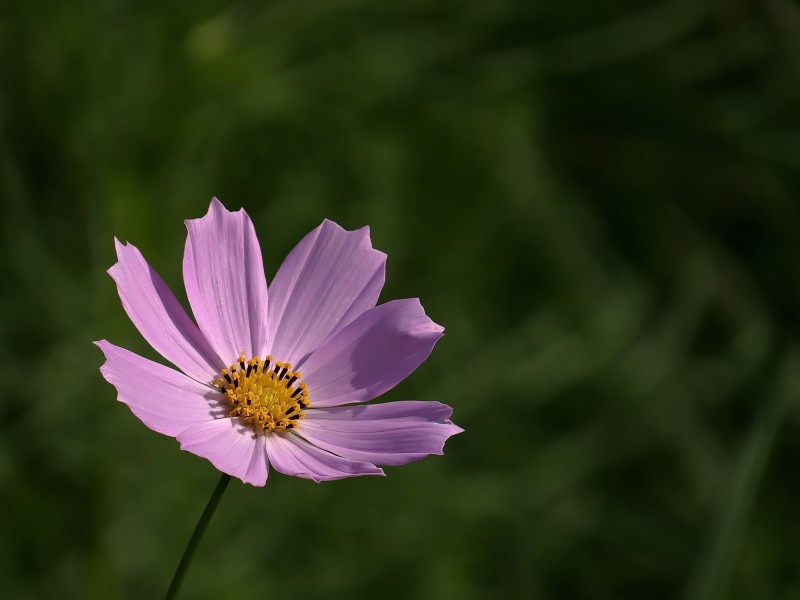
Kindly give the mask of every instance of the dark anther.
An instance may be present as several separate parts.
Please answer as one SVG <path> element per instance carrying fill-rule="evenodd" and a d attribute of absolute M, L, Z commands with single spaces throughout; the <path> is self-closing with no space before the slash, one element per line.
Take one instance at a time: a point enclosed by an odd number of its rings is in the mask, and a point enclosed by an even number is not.
<path fill-rule="evenodd" d="M 252 403 L 251 398 L 248 397 L 246 401 L 246 402 L 249 407 Z"/>
<path fill-rule="evenodd" d="M 296 420 L 300 418 L 300 415 L 298 414 L 288 417 L 292 420 Z M 288 410 L 287 413 L 288 415 Z"/>
<path fill-rule="evenodd" d="M 287 390 L 297 379 L 297 375 L 293 375 L 288 381 L 286 385 Z"/>
<path fill-rule="evenodd" d="M 274 369 L 274 373 L 277 375 L 279 372 L 281 367 L 279 366 L 281 365 L 276 365 Z"/>
<path fill-rule="evenodd" d="M 265 361 L 262 368 L 262 372 L 264 372 L 264 373 L 268 370 L 270 362 L 269 360 L 265 360 Z"/>
<path fill-rule="evenodd" d="M 251 373 L 253 367 L 251 366 L 253 365 L 248 365 L 246 371 L 246 377 L 249 377 Z"/>
<path fill-rule="evenodd" d="M 286 429 L 292 429 L 294 428 L 294 424 L 293 423 L 289 423 L 286 425 Z"/>
<path fill-rule="evenodd" d="M 232 383 L 232 380 L 229 374 L 225 374 L 224 377 L 229 384 Z"/>
<path fill-rule="evenodd" d="M 302 392 L 302 388 L 299 388 L 295 390 L 291 396 L 292 399 Z"/>
<path fill-rule="evenodd" d="M 287 367 L 284 366 L 281 371 L 279 375 L 279 380 L 282 380 L 285 376 L 288 370 Z"/>
<path fill-rule="evenodd" d="M 288 415 L 292 413 L 295 409 L 295 407 L 293 406 L 286 410 L 285 414 Z"/>

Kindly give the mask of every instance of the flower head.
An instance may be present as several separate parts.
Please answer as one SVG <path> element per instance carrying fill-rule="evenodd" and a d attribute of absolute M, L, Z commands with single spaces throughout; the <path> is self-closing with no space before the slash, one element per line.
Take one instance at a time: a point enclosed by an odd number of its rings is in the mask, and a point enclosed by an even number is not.
<path fill-rule="evenodd" d="M 371 247 L 368 228 L 350 232 L 327 220 L 309 234 L 290 252 L 268 288 L 259 245 L 252 223 L 244 210 L 230 212 L 214 197 L 205 217 L 186 221 L 188 231 L 183 262 L 183 278 L 194 321 L 135 246 L 115 241 L 118 261 L 110 270 L 127 315 L 151 346 L 180 370 L 167 367 L 105 341 L 95 342 L 106 356 L 100 372 L 117 389 L 118 397 L 150 429 L 177 438 L 181 448 L 209 460 L 218 470 L 257 486 L 265 485 L 270 465 L 280 473 L 321 481 L 361 475 L 383 475 L 379 465 L 401 465 L 441 451 L 447 438 L 463 430 L 450 421 L 451 408 L 438 402 L 404 401 L 364 405 L 400 382 L 425 360 L 444 330 L 426 316 L 417 298 L 376 305 L 384 280 L 386 255 Z"/>

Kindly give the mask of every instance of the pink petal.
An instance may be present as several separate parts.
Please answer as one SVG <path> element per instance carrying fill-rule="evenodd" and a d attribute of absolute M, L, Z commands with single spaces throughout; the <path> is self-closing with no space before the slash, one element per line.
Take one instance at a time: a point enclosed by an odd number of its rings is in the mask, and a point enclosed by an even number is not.
<path fill-rule="evenodd" d="M 368 227 L 351 232 L 326 219 L 320 226 L 308 234 L 287 256 L 270 286 L 269 340 L 271 354 L 278 360 L 290 362 L 295 368 L 299 367 L 303 359 L 333 333 L 375 305 L 384 283 L 386 254 L 372 249 Z"/>
<path fill-rule="evenodd" d="M 311 407 L 325 407 L 370 400 L 390 389 L 409 375 L 427 358 L 436 342 L 443 334 L 443 328 L 426 317 L 418 298 L 392 301 L 369 310 L 328 339 L 310 356 L 302 367 L 302 377 L 308 388 Z"/>
<path fill-rule="evenodd" d="M 156 272 L 145 260 L 139 250 L 133 245 L 124 245 L 115 239 L 118 262 L 108 271 L 116 283 L 123 307 L 131 320 L 142 335 L 155 350 L 187 374 L 201 381 L 210 381 L 222 366 L 222 362 L 205 339 L 195 323 L 191 320 L 173 294 Z"/>
<path fill-rule="evenodd" d="M 370 463 L 354 461 L 331 454 L 310 444 L 294 434 L 283 434 L 273 433 L 266 436 L 267 452 L 270 462 L 275 469 L 284 474 L 313 480 L 317 482 L 364 475 L 384 475 L 383 471 Z"/>
<path fill-rule="evenodd" d="M 215 420 L 197 424 L 180 434 L 177 438 L 182 449 L 208 460 L 220 471 L 255 486 L 263 486 L 266 482 L 268 473 L 267 458 L 265 446 L 265 436 L 255 434 L 251 428 L 242 424 L 238 417 L 223 417 Z"/>
<path fill-rule="evenodd" d="M 175 437 L 191 426 L 210 421 L 220 414 L 221 406 L 219 402 L 221 398 L 219 391 L 200 383 L 173 369 L 151 361 L 125 349 L 116 346 L 105 340 L 94 342 L 105 354 L 106 361 L 100 370 L 106 380 L 117 389 L 119 401 L 129 406 L 132 412 L 149 428 L 160 433 Z"/>
<path fill-rule="evenodd" d="M 183 265 L 184 281 L 188 298 L 199 327 L 224 362 L 230 365 L 243 351 L 247 357 L 265 356 L 267 328 L 267 289 L 260 248 L 251 220 L 243 209 L 231 213 L 214 197 L 207 214 L 203 218 L 186 221 L 188 232 Z"/>
<path fill-rule="evenodd" d="M 352 460 L 366 461 L 378 465 L 401 465 L 432 454 L 442 455 L 445 441 L 451 436 L 464 431 L 449 420 L 452 411 L 450 407 L 436 402 L 402 401 L 371 405 L 362 405 L 308 410 L 298 432 L 314 445 Z"/>

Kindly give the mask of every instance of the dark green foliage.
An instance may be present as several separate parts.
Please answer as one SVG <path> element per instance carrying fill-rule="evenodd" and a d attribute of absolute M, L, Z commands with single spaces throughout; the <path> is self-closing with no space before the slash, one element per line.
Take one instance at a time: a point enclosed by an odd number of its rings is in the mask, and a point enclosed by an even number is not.
<path fill-rule="evenodd" d="M 800 390 L 800 46 L 800 11 L 792 0 L 557 2 L 487 1 L 143 2 L 9 1 L 0 4 L 0 316 L 0 595 L 9 598 L 154 598 L 162 594 L 218 475 L 211 466 L 142 426 L 99 375 L 102 354 L 90 344 L 101 337 L 156 358 L 125 317 L 106 269 L 114 262 L 113 235 L 136 244 L 180 296 L 184 219 L 203 215 L 213 194 L 233 209 L 243 204 L 255 222 L 270 275 L 298 239 L 327 216 L 349 228 L 371 224 L 374 244 L 390 256 L 384 299 L 417 296 L 448 333 L 425 365 L 386 399 L 437 399 L 452 405 L 466 433 L 449 441 L 446 456 L 387 471 L 390 476 L 318 485 L 274 474 L 263 490 L 232 483 L 184 585 L 184 598 L 418 598 L 445 599 L 500 598 L 797 598 L 800 594 L 800 425 L 796 400 Z"/>

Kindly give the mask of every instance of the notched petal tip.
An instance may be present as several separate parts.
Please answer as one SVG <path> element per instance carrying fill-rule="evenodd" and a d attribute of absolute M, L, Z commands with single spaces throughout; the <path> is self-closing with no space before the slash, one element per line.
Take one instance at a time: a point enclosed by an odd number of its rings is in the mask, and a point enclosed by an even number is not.
<path fill-rule="evenodd" d="M 103 353 L 104 361 L 100 367 L 101 373 L 105 376 L 104 369 L 108 363 L 108 358 L 107 354 L 106 349 L 110 343 L 105 339 L 92 341 L 92 344 L 99 348 Z"/>
<path fill-rule="evenodd" d="M 436 335 L 440 338 L 444 335 L 445 328 L 432 320 L 425 310 L 419 298 L 411 298 L 410 302 L 416 302 L 417 307 L 421 314 L 421 318 L 417 322 L 415 331 L 422 333 L 430 333 Z"/>
<path fill-rule="evenodd" d="M 386 392 L 408 376 L 427 358 L 442 335 L 443 328 L 429 319 L 418 299 L 402 299 L 388 302 L 367 311 L 328 339 L 312 353 L 305 363 L 300 367 L 313 398 L 312 402 L 319 408 L 367 401 Z"/>
<path fill-rule="evenodd" d="M 449 422 L 448 424 L 450 427 L 452 432 L 450 435 L 451 437 L 458 434 L 462 433 L 466 430 L 465 429 L 455 424 L 456 423 Z"/>
<path fill-rule="evenodd" d="M 288 255 L 270 284 L 269 335 L 271 353 L 280 355 L 297 367 L 330 336 L 376 305 L 385 277 L 386 254 L 373 248 L 367 227 L 350 232 L 330 219 L 324 219 L 320 225 L 306 235 Z"/>
<path fill-rule="evenodd" d="M 242 351 L 251 356 L 264 354 L 266 348 L 268 296 L 261 252 L 253 222 L 244 210 L 230 211 L 214 197 L 205 216 L 186 220 L 187 236 L 184 252 L 183 268 L 184 282 L 188 299 L 199 328 L 218 355 L 227 362 L 234 359 Z"/>
<path fill-rule="evenodd" d="M 386 261 L 388 255 L 382 251 L 374 248 L 371 238 L 371 230 L 369 225 L 365 225 L 359 228 L 352 230 L 346 229 L 331 219 L 325 218 L 319 228 L 323 231 L 332 229 L 336 231 L 339 235 L 343 234 L 358 239 L 359 242 L 370 250 L 372 255 L 381 260 Z"/>
<path fill-rule="evenodd" d="M 114 238 L 117 260 L 107 271 L 114 281 L 123 307 L 136 328 L 156 351 L 187 374 L 199 380 L 207 380 L 217 372 L 221 362 L 172 292 L 136 246 L 129 243 L 125 244 Z"/>
<path fill-rule="evenodd" d="M 464 429 L 451 421 L 451 417 L 453 412 L 453 408 L 446 404 L 438 402 L 430 402 L 442 411 L 431 420 L 444 427 L 442 431 L 446 432 L 446 436 L 442 440 L 442 449 L 437 454 L 443 454 L 443 447 L 450 437 L 464 432 Z"/>
<path fill-rule="evenodd" d="M 436 414 L 434 421 L 440 424 L 449 426 L 452 432 L 450 435 L 455 435 L 464 431 L 464 429 L 452 422 L 451 419 L 453 411 L 453 408 L 446 404 L 438 402 L 429 402 L 441 410 L 441 412 Z"/>
<path fill-rule="evenodd" d="M 115 253 L 118 260 L 106 270 L 109 275 L 116 280 L 116 276 L 115 273 L 117 273 L 120 267 L 120 262 L 123 258 L 123 253 L 127 250 L 128 246 L 128 242 L 121 242 L 115 235 L 114 240 Z"/>
<path fill-rule="evenodd" d="M 218 409 L 214 402 L 216 398 L 209 387 L 173 369 L 147 359 L 104 340 L 94 342 L 105 355 L 105 361 L 99 369 L 104 379 L 116 389 L 118 401 L 128 406 L 133 414 L 148 427 L 156 432 L 175 437 L 190 425 L 215 419 Z"/>
<path fill-rule="evenodd" d="M 94 345 L 100 349 L 103 354 L 104 359 L 105 359 L 103 363 L 100 367 L 101 373 L 108 364 L 110 359 L 110 353 L 113 353 L 117 347 L 106 339 L 102 339 L 91 342 Z"/>
<path fill-rule="evenodd" d="M 228 210 L 224 204 L 215 196 L 213 196 L 206 212 L 203 216 L 189 219 L 184 219 L 184 223 L 188 229 L 191 224 L 198 223 L 204 220 L 215 220 L 221 218 L 225 218 L 226 215 L 235 215 L 241 213 L 246 214 L 243 207 L 235 211 Z"/>
<path fill-rule="evenodd" d="M 398 466 L 421 459 L 429 455 L 443 455 L 446 440 L 464 430 L 449 420 L 452 410 L 449 406 L 436 402 L 412 401 L 401 401 L 370 405 L 362 405 L 317 409 L 309 411 L 301 433 L 314 445 L 348 459 L 368 462 L 375 465 Z"/>
<path fill-rule="evenodd" d="M 213 196 L 210 202 L 209 207 L 207 214 L 211 213 L 213 209 L 213 211 L 224 211 L 230 213 L 235 211 L 229 211 L 219 199 L 215 196 Z"/>

